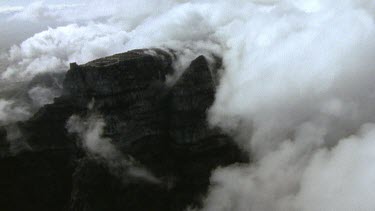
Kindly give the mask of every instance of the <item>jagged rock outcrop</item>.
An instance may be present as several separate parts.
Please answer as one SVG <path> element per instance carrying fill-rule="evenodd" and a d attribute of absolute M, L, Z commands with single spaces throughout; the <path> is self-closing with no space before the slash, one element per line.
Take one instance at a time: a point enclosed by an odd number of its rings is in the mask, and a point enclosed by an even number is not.
<path fill-rule="evenodd" d="M 172 86 L 165 84 L 167 74 L 172 74 L 173 54 L 154 48 L 153 50 L 137 50 L 96 60 L 83 65 L 72 64 L 64 79 L 62 95 L 51 104 L 44 106 L 30 120 L 16 124 L 22 135 L 17 141 L 26 143 L 29 148 L 15 156 L 8 155 L 0 158 L 0 186 L 0 203 L 3 210 L 176 210 L 182 210 L 189 206 L 199 206 L 209 184 L 209 177 L 212 169 L 237 162 L 246 162 L 247 159 L 229 137 L 218 130 L 209 128 L 206 121 L 206 112 L 213 102 L 215 91 L 214 77 L 204 56 L 198 56 Z M 79 144 L 79 137 L 68 133 L 66 126 L 68 119 L 73 115 L 84 117 L 94 112 L 102 116 L 106 125 L 103 136 L 111 138 L 113 144 L 123 155 L 130 156 L 152 173 L 160 182 L 154 183 L 131 177 L 126 182 L 112 173 L 108 166 L 89 155 Z M 4 143 L 7 131 L 2 129 L 0 133 L 0 143 Z"/>

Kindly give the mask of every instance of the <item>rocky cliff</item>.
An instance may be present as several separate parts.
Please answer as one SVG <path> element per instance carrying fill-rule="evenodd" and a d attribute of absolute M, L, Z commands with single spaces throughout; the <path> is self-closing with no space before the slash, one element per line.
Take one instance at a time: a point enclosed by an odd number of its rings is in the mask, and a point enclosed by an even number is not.
<path fill-rule="evenodd" d="M 229 137 L 218 130 L 208 127 L 206 120 L 207 110 L 214 101 L 215 87 L 215 70 L 211 70 L 205 57 L 201 56 L 196 58 L 173 85 L 166 85 L 166 76 L 173 73 L 172 63 L 174 58 L 170 52 L 154 49 L 151 54 L 149 50 L 136 50 L 96 60 L 83 65 L 71 64 L 70 70 L 66 73 L 61 96 L 55 99 L 53 103 L 44 106 L 29 120 L 0 128 L 0 202 L 1 210 L 83 210 L 87 211 L 102 210 L 184 210 L 187 206 L 199 207 L 209 185 L 210 172 L 217 167 L 248 160 Z M 121 171 L 122 162 L 112 166 L 86 150 L 82 144 L 82 136 L 68 132 L 67 122 L 73 115 L 86 120 L 93 115 L 101 116 L 105 124 L 102 137 L 107 138 L 121 155 L 121 159 L 132 160 L 155 177 L 155 181 L 147 180 L 130 173 L 128 177 L 119 177 L 117 173 Z M 9 141 L 12 131 L 8 128 L 16 128 L 20 135 L 12 138 L 12 143 L 17 143 L 21 148 L 18 154 L 11 153 Z M 32 83 L 47 83 L 52 78 L 40 77 Z"/>

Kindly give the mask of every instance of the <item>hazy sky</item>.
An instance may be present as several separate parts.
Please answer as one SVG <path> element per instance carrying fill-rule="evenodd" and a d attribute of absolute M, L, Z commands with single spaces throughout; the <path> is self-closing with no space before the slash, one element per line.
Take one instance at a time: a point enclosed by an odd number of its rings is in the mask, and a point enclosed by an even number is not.
<path fill-rule="evenodd" d="M 13 6 L 16 5 L 26 5 L 35 2 L 35 0 L 0 0 L 0 4 L 1 6 L 5 5 L 9 5 Z M 74 3 L 81 2 L 77 0 L 46 0 L 43 2 L 54 4 L 61 4 Z"/>
<path fill-rule="evenodd" d="M 66 0 L 46 0 L 42 1 L 24 0 L 0 0 L 0 50 L 6 49 L 15 44 L 18 44 L 24 40 L 30 37 L 34 34 L 45 30 L 49 27 L 53 28 L 62 25 L 66 25 L 68 21 L 46 16 L 44 18 L 43 16 L 46 12 L 44 7 L 62 7 L 63 5 L 70 6 L 81 4 L 81 5 L 88 1 Z M 40 17 L 31 18 L 26 15 L 23 17 L 19 15 L 25 12 L 26 9 L 28 13 L 34 15 L 40 15 Z M 38 4 L 39 1 L 39 5 L 33 7 L 33 5 Z"/>

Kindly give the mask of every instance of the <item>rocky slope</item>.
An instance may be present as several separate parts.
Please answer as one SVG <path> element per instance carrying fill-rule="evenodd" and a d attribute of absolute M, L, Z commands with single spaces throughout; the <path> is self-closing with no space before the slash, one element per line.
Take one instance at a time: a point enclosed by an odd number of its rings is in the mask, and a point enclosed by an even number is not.
<path fill-rule="evenodd" d="M 229 137 L 216 129 L 209 128 L 206 121 L 206 112 L 214 100 L 215 89 L 214 72 L 210 69 L 205 56 L 196 57 L 175 84 L 168 86 L 165 82 L 167 75 L 173 73 L 172 63 L 173 54 L 153 48 L 152 53 L 148 50 L 137 50 L 96 60 L 83 65 L 72 64 L 64 79 L 62 95 L 54 100 L 54 103 L 44 106 L 30 120 L 0 129 L 0 210 L 83 210 L 87 211 L 102 210 L 184 210 L 187 206 L 198 207 L 208 187 L 211 170 L 219 166 L 223 166 L 238 162 L 244 162 L 248 160 Z M 67 132 L 67 122 L 72 115 L 85 119 L 94 114 L 101 117 L 105 121 L 104 136 L 109 139 L 122 156 L 133 160 L 157 178 L 157 182 L 153 182 L 131 175 L 127 177 L 119 177 L 117 173 L 121 171 L 121 165 L 112 166 L 87 151 L 82 145 L 81 136 Z M 21 136 L 14 136 L 11 141 L 21 148 L 16 156 L 10 152 L 9 140 L 13 132 L 15 127 Z M 40 84 L 52 79 L 42 77 Z"/>

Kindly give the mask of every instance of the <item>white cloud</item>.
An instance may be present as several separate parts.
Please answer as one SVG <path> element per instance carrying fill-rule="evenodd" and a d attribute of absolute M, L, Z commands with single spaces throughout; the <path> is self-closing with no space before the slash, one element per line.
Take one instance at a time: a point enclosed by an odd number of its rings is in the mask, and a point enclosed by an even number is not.
<path fill-rule="evenodd" d="M 54 29 L 49 29 L 37 34 L 26 40 L 19 46 L 13 46 L 9 52 L 9 62 L 10 64 L 2 75 L 3 78 L 10 80 L 25 79 L 29 79 L 37 74 L 45 72 L 51 72 L 66 71 L 69 62 L 75 62 L 82 63 L 100 57 L 117 52 L 121 48 L 122 44 L 127 38 L 127 33 L 122 31 L 116 26 L 101 24 L 92 24 L 85 26 L 80 26 L 72 24 Z"/>
<path fill-rule="evenodd" d="M 40 86 L 36 86 L 28 90 L 28 96 L 32 99 L 34 106 L 38 107 L 42 107 L 44 105 L 53 103 L 54 98 L 58 97 L 60 94 L 60 92 L 56 90 Z"/>
<path fill-rule="evenodd" d="M 27 108 L 19 105 L 16 105 L 14 101 L 9 101 L 1 99 L 0 100 L 0 125 L 5 123 L 8 122 L 13 121 L 11 122 L 24 120 L 31 115 Z"/>
<path fill-rule="evenodd" d="M 89 156 L 94 158 L 99 162 L 103 161 L 108 166 L 109 170 L 113 175 L 118 177 L 126 183 L 128 182 L 129 177 L 134 177 L 139 178 L 152 183 L 160 183 L 160 180 L 155 177 L 148 171 L 140 165 L 136 163 L 134 159 L 130 157 L 126 158 L 115 146 L 110 138 L 103 137 L 103 135 L 105 124 L 104 120 L 99 116 L 93 114 L 86 119 L 83 119 L 75 115 L 71 116 L 67 122 L 67 128 L 69 133 L 76 133 L 80 139 L 83 149 L 87 152 Z"/>
<path fill-rule="evenodd" d="M 26 80 L 41 72 L 65 71 L 69 62 L 83 63 L 96 58 L 136 48 L 151 47 L 170 47 L 183 53 L 179 56 L 180 65 L 185 65 L 193 55 L 214 53 L 222 57 L 225 70 L 221 78 L 214 104 L 210 110 L 210 123 L 231 133 L 239 144 L 250 153 L 255 162 L 250 165 L 234 166 L 217 170 L 212 177 L 213 186 L 206 201 L 205 210 L 312 210 L 337 208 L 343 210 L 354 209 L 361 201 L 360 210 L 367 210 L 374 205 L 367 197 L 357 198 L 364 192 L 371 197 L 375 191 L 365 188 L 373 179 L 371 156 L 373 131 L 366 123 L 375 121 L 375 82 L 375 61 L 372 57 L 375 52 L 375 2 L 370 0 L 315 0 L 229 1 L 219 0 L 214 2 L 206 0 L 178 1 L 167 0 L 145 1 L 96 1 L 92 4 L 85 2 L 87 9 L 78 14 L 74 9 L 55 10 L 48 7 L 47 12 L 32 9 L 30 16 L 35 13 L 39 17 L 52 14 L 56 17 L 67 17 L 63 26 L 49 29 L 34 35 L 20 44 L 12 47 L 7 56 L 7 70 L 1 75 L 4 80 Z M 353 168 L 358 169 L 358 175 L 347 171 Z M 354 180 L 348 180 L 349 176 L 354 176 Z"/>
<path fill-rule="evenodd" d="M 50 4 L 45 1 L 35 1 L 26 6 L 6 6 L 0 7 L 0 14 L 3 9 L 5 13 L 12 13 L 12 16 L 8 17 L 11 19 L 17 19 L 27 21 L 37 21 L 56 20 L 62 21 L 67 18 L 63 16 L 66 15 L 65 14 L 72 11 L 82 10 L 85 5 L 83 4 Z"/>
<path fill-rule="evenodd" d="M 21 6 L 0 6 L 0 14 L 7 14 L 17 12 L 23 11 L 22 10 L 25 8 Z"/>

